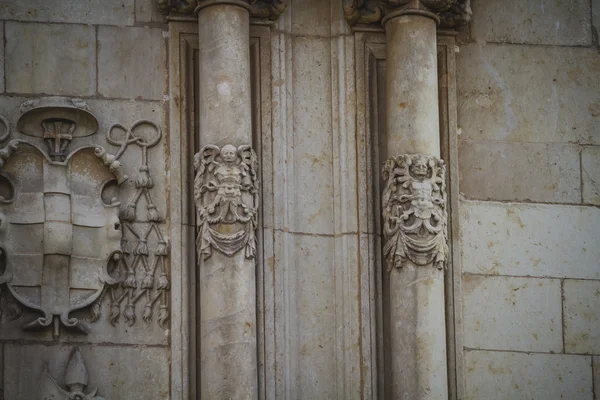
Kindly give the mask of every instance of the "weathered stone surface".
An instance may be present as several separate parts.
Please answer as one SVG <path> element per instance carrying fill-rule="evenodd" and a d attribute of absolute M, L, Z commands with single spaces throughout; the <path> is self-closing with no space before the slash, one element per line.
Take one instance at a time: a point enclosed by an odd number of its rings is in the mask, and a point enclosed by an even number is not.
<path fill-rule="evenodd" d="M 460 52 L 457 56 L 457 80 L 458 124 L 462 131 L 462 138 L 480 140 L 484 139 L 517 142 L 552 142 L 590 144 L 600 144 L 600 100 L 597 89 L 600 85 L 600 56 L 595 49 L 539 46 L 498 45 L 473 43 L 461 47 Z"/>
<path fill-rule="evenodd" d="M 98 30 L 98 92 L 105 97 L 153 100 L 162 100 L 166 92 L 167 73 L 166 66 L 166 41 L 162 29 L 142 27 L 116 27 L 100 26 Z"/>
<path fill-rule="evenodd" d="M 482 200 L 502 200 L 581 203 L 580 159 L 579 148 L 574 145 L 534 143 L 517 143 L 490 141 L 469 141 L 459 142 L 459 172 L 461 193 L 468 198 Z"/>
<path fill-rule="evenodd" d="M 562 352 L 561 302 L 560 281 L 547 279 L 500 277 L 489 277 L 470 275 L 463 275 L 463 291 L 464 343 L 466 347 L 479 349 L 554 352 Z"/>
<path fill-rule="evenodd" d="M 533 205 L 510 203 L 463 201 L 460 208 L 460 214 L 462 253 L 462 267 L 465 272 L 481 274 L 573 278 L 600 279 L 600 270 L 597 263 L 600 258 L 600 248 L 597 244 L 597 234 L 600 223 L 600 210 L 592 207 L 549 205 Z"/>
<path fill-rule="evenodd" d="M 595 395 L 597 399 L 598 397 L 598 392 L 600 389 L 600 356 L 594 356 L 593 359 L 593 380 Z"/>
<path fill-rule="evenodd" d="M 592 0 L 592 28 L 594 32 L 596 43 L 598 43 L 598 36 L 600 32 L 600 1 L 598 0 Z"/>
<path fill-rule="evenodd" d="M 564 295 L 565 347 L 565 352 L 569 353 L 600 354 L 600 281 L 574 280 L 565 280 L 563 285 Z"/>
<path fill-rule="evenodd" d="M 91 26 L 6 22 L 5 30 L 6 34 L 5 66 L 6 86 L 6 91 L 20 93 L 40 93 L 83 96 L 94 95 L 96 88 L 96 58 L 95 29 Z"/>
<path fill-rule="evenodd" d="M 592 380 L 591 357 L 559 354 L 530 354 L 505 352 L 467 351 L 465 355 L 466 390 L 465 400 L 498 399 L 546 399 L 550 400 L 571 399 L 592 400 Z"/>
<path fill-rule="evenodd" d="M 169 395 L 169 357 L 167 348 L 96 346 L 79 346 L 89 374 L 88 389 L 98 387 L 98 394 L 107 399 L 118 400 L 166 399 Z M 47 361 L 49 373 L 62 385 L 65 381 L 65 373 L 72 346 L 54 346 L 5 344 L 4 360 L 5 378 L 5 399 L 38 399 L 38 385 L 32 383 L 38 382 L 43 370 L 43 366 Z"/>
<path fill-rule="evenodd" d="M 496 0 L 479 0 L 473 5 L 472 32 L 473 39 L 479 41 L 552 45 L 575 46 L 590 46 L 592 39 L 590 20 L 590 2 L 586 0 L 577 0 L 571 1 L 553 0 L 541 2 L 531 1 L 521 1 L 507 8 L 505 2 Z"/>
<path fill-rule="evenodd" d="M 135 20 L 138 22 L 166 22 L 165 16 L 160 11 L 158 5 L 160 1 L 152 0 L 135 0 Z"/>
<path fill-rule="evenodd" d="M 134 0 L 89 0 L 84 2 L 74 1 L 62 1 L 32 0 L 24 2 L 9 0 L 0 0 L 0 11 L 4 19 L 45 22 L 118 25 L 130 25 L 134 22 L 133 18 Z"/>
<path fill-rule="evenodd" d="M 331 113 L 330 72 L 331 66 L 329 60 L 330 44 L 328 39 L 298 37 L 293 39 L 293 58 L 294 79 L 293 84 L 294 104 L 294 143 L 293 148 L 294 176 L 287 179 L 294 179 L 292 198 L 294 202 L 294 225 L 289 227 L 290 231 L 323 234 L 332 234 L 334 230 L 333 221 L 334 217 L 333 204 L 334 191 L 333 184 L 331 127 L 332 119 Z"/>
<path fill-rule="evenodd" d="M 581 162 L 582 170 L 582 188 L 583 202 L 589 204 L 600 205 L 600 147 L 587 147 L 582 150 L 581 156 L 582 158 Z"/>

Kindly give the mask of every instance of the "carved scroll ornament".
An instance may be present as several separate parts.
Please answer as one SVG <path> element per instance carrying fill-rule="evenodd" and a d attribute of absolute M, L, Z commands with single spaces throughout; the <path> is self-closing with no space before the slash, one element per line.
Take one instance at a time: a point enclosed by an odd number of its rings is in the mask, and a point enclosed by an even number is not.
<path fill-rule="evenodd" d="M 445 268 L 448 250 L 447 243 L 447 221 L 445 179 L 445 166 L 443 161 L 433 156 L 419 155 L 400 155 L 385 162 L 383 172 L 385 184 L 382 203 L 385 245 L 384 250 L 388 272 L 395 268 L 402 268 L 408 260 L 418 266 L 434 265 L 439 269 Z"/>
<path fill-rule="evenodd" d="M 194 164 L 196 171 L 194 186 L 194 192 L 199 230 L 196 242 L 198 253 L 205 260 L 210 258 L 214 249 L 229 257 L 244 249 L 245 258 L 252 259 L 256 257 L 256 231 L 259 199 L 258 162 L 257 157 L 251 146 L 244 145 L 237 148 L 232 145 L 226 145 L 221 148 L 213 145 L 206 145 L 194 158 Z"/>

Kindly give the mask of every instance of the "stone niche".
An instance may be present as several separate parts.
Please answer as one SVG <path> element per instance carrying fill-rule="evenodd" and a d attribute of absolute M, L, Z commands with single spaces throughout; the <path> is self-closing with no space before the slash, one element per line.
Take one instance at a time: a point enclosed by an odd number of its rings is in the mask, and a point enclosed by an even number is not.
<path fill-rule="evenodd" d="M 4 103 L 0 111 L 9 117 L 0 116 L 0 219 L 0 347 L 3 353 L 4 397 L 12 399 L 41 399 L 61 397 L 88 399 L 119 398 L 159 398 L 157 391 L 168 391 L 169 279 L 169 242 L 165 234 L 168 221 L 166 211 L 165 176 L 154 177 L 155 172 L 164 170 L 165 159 L 160 125 L 150 120 L 141 119 L 122 123 L 101 122 L 83 100 L 60 97 L 50 97 L 23 101 L 7 110 Z M 160 370 L 161 376 L 142 390 L 115 383 L 148 381 Z M 111 115 L 111 104 L 98 107 L 103 117 Z M 125 368 L 130 362 L 147 365 L 138 369 Z M 128 345 L 153 345 L 142 352 Z M 63 346 L 64 342 L 77 342 L 80 346 Z M 123 365 L 115 366 L 113 360 L 124 360 Z M 108 346 L 95 347 L 95 343 L 112 343 Z"/>

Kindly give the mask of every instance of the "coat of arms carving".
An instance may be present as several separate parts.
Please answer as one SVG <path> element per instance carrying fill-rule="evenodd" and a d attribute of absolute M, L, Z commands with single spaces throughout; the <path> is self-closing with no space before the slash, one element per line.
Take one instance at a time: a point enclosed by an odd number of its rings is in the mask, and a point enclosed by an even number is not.
<path fill-rule="evenodd" d="M 119 163 L 107 166 L 100 157 L 104 149 L 95 145 L 83 146 L 69 151 L 70 142 L 76 138 L 95 134 L 99 123 L 84 103 L 62 98 L 50 104 L 41 103 L 23 104 L 24 113 L 19 120 L 18 128 L 25 135 L 32 136 L 31 140 L 12 140 L 0 153 L 0 183 L 2 196 L 0 200 L 0 281 L 19 304 L 38 313 L 39 317 L 25 324 L 24 329 L 40 329 L 53 326 L 56 336 L 61 326 L 85 333 L 90 329 L 83 320 L 72 316 L 73 312 L 90 306 L 101 296 L 107 286 L 118 282 L 115 272 L 122 256 L 121 247 L 122 232 L 119 217 L 119 203 L 115 197 L 109 196 L 107 188 L 121 183 L 124 179 Z"/>

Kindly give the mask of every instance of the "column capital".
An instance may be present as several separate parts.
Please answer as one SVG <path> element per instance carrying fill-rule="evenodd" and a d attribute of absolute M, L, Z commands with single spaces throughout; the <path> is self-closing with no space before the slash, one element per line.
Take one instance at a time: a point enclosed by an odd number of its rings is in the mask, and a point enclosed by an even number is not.
<path fill-rule="evenodd" d="M 418 14 L 429 16 L 435 20 L 441 28 L 454 28 L 467 23 L 469 21 L 472 14 L 470 6 L 470 0 L 344 0 L 344 10 L 346 19 L 350 25 L 384 23 L 391 18 L 401 15 L 408 14 Z"/>
<path fill-rule="evenodd" d="M 235 0 L 235 2 L 243 6 L 244 4 L 248 6 L 250 10 L 251 17 L 272 20 L 277 20 L 279 16 L 285 10 L 286 6 L 283 0 Z M 209 2 L 214 3 L 222 2 L 224 4 L 232 3 L 232 0 L 158 0 L 159 8 L 163 14 L 176 14 L 193 15 L 197 7 Z"/>

